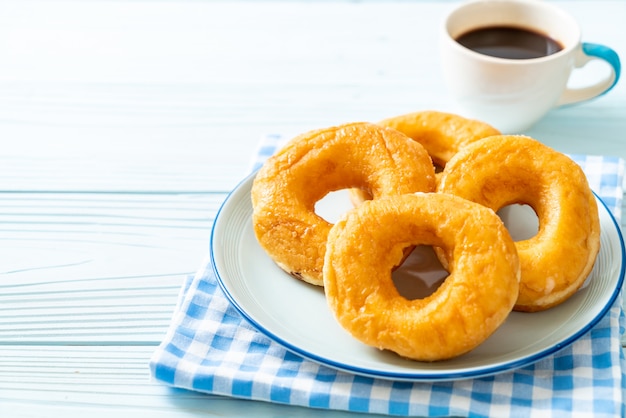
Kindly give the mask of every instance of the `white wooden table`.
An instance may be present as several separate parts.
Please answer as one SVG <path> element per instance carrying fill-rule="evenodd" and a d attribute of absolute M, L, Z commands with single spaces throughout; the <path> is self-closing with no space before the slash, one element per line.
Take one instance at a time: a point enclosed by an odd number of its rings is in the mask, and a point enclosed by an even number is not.
<path fill-rule="evenodd" d="M 227 193 L 244 177 L 260 136 L 269 133 L 293 134 L 349 121 L 378 119 L 421 109 L 455 110 L 443 86 L 438 64 L 436 35 L 443 13 L 453 2 L 441 1 L 288 2 L 280 1 L 0 1 L 0 261 L 0 417 L 193 416 L 318 416 L 319 411 L 219 398 L 171 389 L 150 380 L 147 361 L 166 331 L 183 279 L 196 270 L 206 254 L 213 217 Z M 555 111 L 527 133 L 563 152 L 626 156 L 626 83 L 622 82 L 608 95 L 583 105 Z M 626 58 L 626 1 L 557 1 L 580 20 L 586 41 L 609 44 Z"/>

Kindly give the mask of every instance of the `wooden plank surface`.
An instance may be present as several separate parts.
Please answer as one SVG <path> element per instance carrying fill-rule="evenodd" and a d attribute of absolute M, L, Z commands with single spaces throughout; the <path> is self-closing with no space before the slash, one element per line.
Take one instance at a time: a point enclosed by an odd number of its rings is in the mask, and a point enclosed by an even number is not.
<path fill-rule="evenodd" d="M 53 343 L 86 344 L 121 342 L 125 343 L 154 344 L 160 340 L 171 316 L 182 279 L 196 271 L 209 248 L 210 229 L 214 215 L 225 196 L 221 193 L 212 194 L 24 193 L 0 193 L 0 228 L 2 232 L 0 243 L 4 261 L 0 273 L 0 343 Z"/>

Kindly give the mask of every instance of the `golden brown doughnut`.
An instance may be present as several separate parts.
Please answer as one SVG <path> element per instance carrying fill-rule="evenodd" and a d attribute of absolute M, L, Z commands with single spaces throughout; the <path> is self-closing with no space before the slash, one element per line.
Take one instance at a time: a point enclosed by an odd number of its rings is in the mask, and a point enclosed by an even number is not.
<path fill-rule="evenodd" d="M 451 157 L 459 151 L 463 146 L 489 136 L 501 134 L 497 129 L 481 121 L 470 119 L 454 114 L 436 111 L 420 111 L 381 120 L 378 124 L 398 130 L 421 144 L 429 154 L 436 165 L 443 168 Z M 354 189 L 349 192 L 351 200 L 355 206 L 370 198 L 364 190 Z"/>
<path fill-rule="evenodd" d="M 324 266 L 324 283 L 327 301 L 338 322 L 351 334 L 363 343 L 382 349 L 392 350 L 402 356 L 421 361 L 433 361 L 451 358 L 470 351 L 481 343 L 499 327 L 510 313 L 518 294 L 519 262 L 514 243 L 500 218 L 489 208 L 452 195 L 436 193 L 416 193 L 367 201 L 341 218 L 330 231 Z M 402 258 L 404 247 L 419 244 L 438 246 L 445 249 L 450 258 L 449 275 L 436 291 L 423 299 L 408 300 L 399 294 L 392 281 L 391 272 L 393 266 Z"/>
<path fill-rule="evenodd" d="M 448 163 L 439 180 L 438 191 L 457 195 L 484 205 L 496 211 L 510 204 L 526 204 L 533 208 L 539 220 L 539 231 L 533 238 L 516 242 L 521 264 L 520 294 L 514 310 L 531 312 L 547 309 L 564 301 L 579 289 L 591 271 L 600 247 L 600 226 L 596 200 L 580 167 L 568 157 L 529 137 L 510 135 L 490 137 L 464 147 Z"/>
<path fill-rule="evenodd" d="M 466 118 L 454 114 L 436 111 L 421 111 L 389 118 L 382 120 L 378 124 L 398 130 L 421 144 L 427 151 L 435 164 L 443 168 L 453 155 L 466 145 L 486 137 L 501 134 L 498 130 L 484 122 Z"/>
<path fill-rule="evenodd" d="M 295 277 L 312 284 L 322 285 L 322 269 L 328 232 L 332 225 L 315 213 L 315 204 L 329 192 L 354 187 L 363 188 L 376 197 L 420 191 L 431 192 L 435 189 L 434 169 L 429 156 L 422 146 L 395 130 L 368 123 L 353 123 L 306 133 L 294 138 L 280 151 L 268 160 L 256 175 L 251 191 L 254 231 L 260 245 L 281 268 Z"/>

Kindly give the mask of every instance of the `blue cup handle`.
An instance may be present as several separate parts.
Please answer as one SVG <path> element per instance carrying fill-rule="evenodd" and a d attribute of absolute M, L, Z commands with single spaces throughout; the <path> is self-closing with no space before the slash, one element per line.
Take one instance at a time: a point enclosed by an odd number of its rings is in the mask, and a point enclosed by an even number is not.
<path fill-rule="evenodd" d="M 611 74 L 607 77 L 591 85 L 580 88 L 566 88 L 557 105 L 563 105 L 572 104 L 588 100 L 604 94 L 611 90 L 617 83 L 620 77 L 621 67 L 619 56 L 613 49 L 603 45 L 591 43 L 582 43 L 576 59 L 576 68 L 582 67 L 590 61 L 598 59 L 607 62 L 611 69 Z"/>

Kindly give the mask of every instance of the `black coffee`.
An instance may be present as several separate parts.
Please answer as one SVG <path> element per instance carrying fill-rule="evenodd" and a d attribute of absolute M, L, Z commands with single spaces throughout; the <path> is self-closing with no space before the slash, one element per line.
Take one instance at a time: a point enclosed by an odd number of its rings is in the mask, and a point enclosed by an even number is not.
<path fill-rule="evenodd" d="M 562 45 L 553 39 L 545 35 L 530 30 L 513 27 L 497 26 L 476 29 L 463 34 L 456 39 L 460 44 L 474 51 L 482 54 L 501 58 L 512 59 L 529 59 L 547 56 L 555 53 L 563 49 Z"/>

